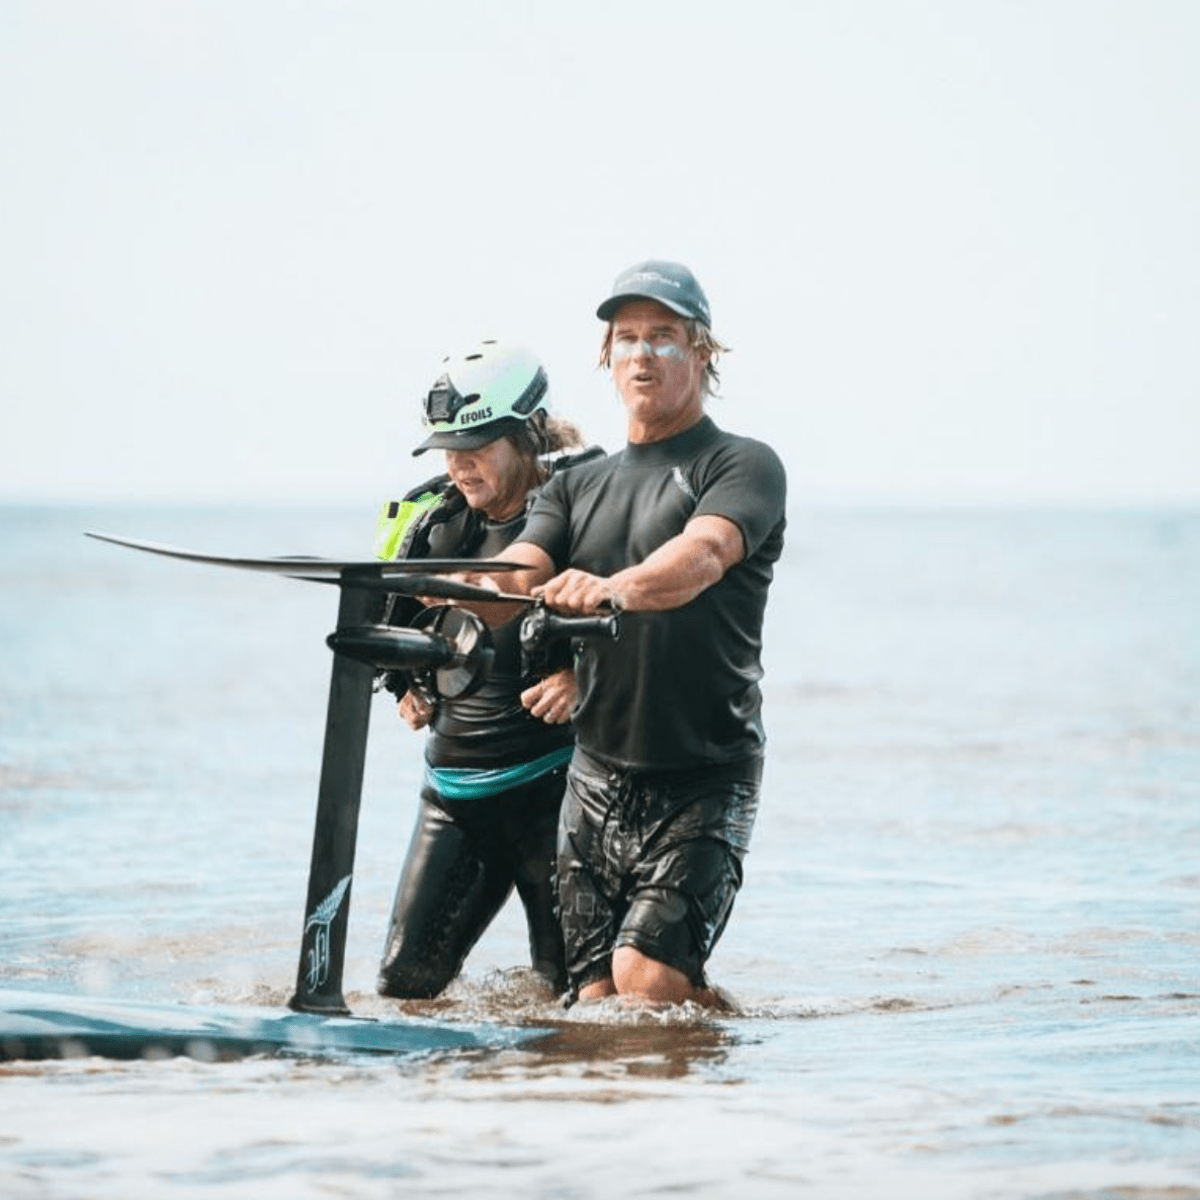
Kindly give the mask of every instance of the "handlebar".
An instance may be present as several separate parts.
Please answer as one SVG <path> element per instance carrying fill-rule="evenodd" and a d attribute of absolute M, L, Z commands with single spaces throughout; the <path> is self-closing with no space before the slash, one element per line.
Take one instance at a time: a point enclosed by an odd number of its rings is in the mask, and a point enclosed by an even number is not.
<path fill-rule="evenodd" d="M 565 639 L 584 638 L 620 638 L 620 614 L 616 612 L 606 616 L 567 617 L 551 612 L 542 600 L 536 600 L 522 619 L 519 636 L 526 672 L 544 672 L 547 662 L 549 645 Z"/>
<path fill-rule="evenodd" d="M 436 606 L 423 609 L 408 627 L 373 624 L 340 629 L 326 639 L 329 647 L 337 652 L 373 665 L 384 673 L 383 684 L 399 695 L 409 687 L 431 701 L 461 698 L 475 691 L 490 671 L 495 651 L 486 624 L 469 610 L 456 606 Z M 552 613 L 541 600 L 532 600 L 518 630 L 524 675 L 546 675 L 551 669 L 553 645 L 576 639 L 619 638 L 621 614 L 569 617 Z"/>

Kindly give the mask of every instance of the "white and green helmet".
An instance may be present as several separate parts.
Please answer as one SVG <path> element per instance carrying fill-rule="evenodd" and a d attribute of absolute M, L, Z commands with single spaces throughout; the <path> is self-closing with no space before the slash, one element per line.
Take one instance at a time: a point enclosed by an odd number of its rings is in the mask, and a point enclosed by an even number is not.
<path fill-rule="evenodd" d="M 536 413 L 547 408 L 548 379 L 541 361 L 525 347 L 486 340 L 464 353 L 445 357 L 442 363 L 442 372 L 424 397 L 422 420 L 427 439 L 412 452 L 416 456 L 430 449 L 477 449 L 526 426 Z"/>

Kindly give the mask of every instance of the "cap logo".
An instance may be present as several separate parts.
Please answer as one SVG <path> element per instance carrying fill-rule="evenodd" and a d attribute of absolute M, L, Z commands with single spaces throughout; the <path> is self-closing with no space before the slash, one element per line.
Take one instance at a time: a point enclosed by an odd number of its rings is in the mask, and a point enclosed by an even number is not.
<path fill-rule="evenodd" d="M 630 266 L 616 278 L 610 297 L 597 308 L 596 315 L 605 320 L 611 320 L 614 314 L 625 301 L 637 298 L 654 299 L 687 319 L 698 319 L 708 326 L 711 321 L 709 305 L 700 285 L 686 265 L 666 261 L 648 260 Z"/>
<path fill-rule="evenodd" d="M 666 284 L 678 290 L 682 286 L 679 281 L 671 279 L 657 272 L 649 271 L 635 272 L 622 281 L 622 285 L 637 282 L 654 282 Z"/>

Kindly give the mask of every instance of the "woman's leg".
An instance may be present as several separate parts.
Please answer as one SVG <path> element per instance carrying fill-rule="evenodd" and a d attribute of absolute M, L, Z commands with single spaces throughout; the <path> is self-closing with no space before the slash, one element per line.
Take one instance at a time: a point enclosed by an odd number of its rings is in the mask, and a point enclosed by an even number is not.
<path fill-rule="evenodd" d="M 426 787 L 422 793 L 420 812 L 397 889 L 377 985 L 380 994 L 398 998 L 430 998 L 438 995 L 459 972 L 469 952 L 499 910 L 511 889 L 511 879 L 488 861 L 472 835 L 435 803 L 437 794 Z"/>

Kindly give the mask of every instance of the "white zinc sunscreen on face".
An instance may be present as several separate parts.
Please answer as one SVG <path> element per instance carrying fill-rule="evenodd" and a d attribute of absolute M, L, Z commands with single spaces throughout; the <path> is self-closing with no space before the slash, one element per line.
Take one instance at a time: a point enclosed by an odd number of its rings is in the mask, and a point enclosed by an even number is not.
<path fill-rule="evenodd" d="M 635 357 L 644 354 L 651 355 L 661 358 L 670 358 L 685 359 L 688 353 L 681 347 L 673 343 L 666 343 L 656 347 L 651 346 L 649 342 L 643 340 L 634 343 L 622 342 L 615 344 L 612 349 L 612 357 L 617 360 Z"/>

